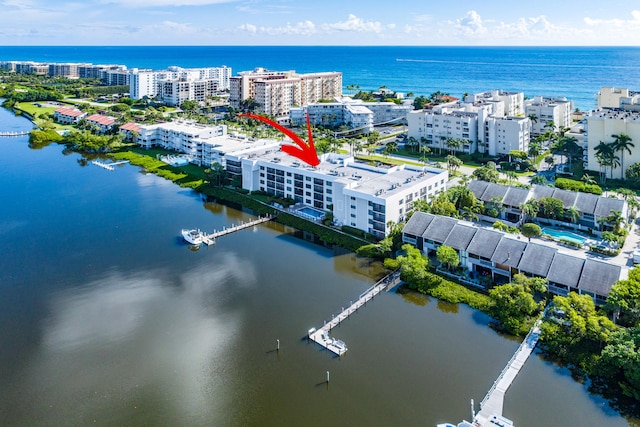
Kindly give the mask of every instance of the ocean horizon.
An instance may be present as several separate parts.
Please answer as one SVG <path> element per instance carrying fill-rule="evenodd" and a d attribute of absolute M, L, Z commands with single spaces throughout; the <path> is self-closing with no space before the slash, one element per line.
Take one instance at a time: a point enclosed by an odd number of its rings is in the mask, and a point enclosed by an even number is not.
<path fill-rule="evenodd" d="M 234 74 L 260 67 L 272 70 L 295 70 L 301 73 L 328 71 L 343 72 L 343 87 L 354 85 L 363 90 L 377 90 L 381 85 L 398 92 L 412 92 L 416 95 L 428 95 L 438 90 L 459 98 L 465 93 L 476 93 L 495 89 L 524 92 L 525 96 L 564 97 L 574 102 L 574 106 L 584 111 L 595 107 L 595 97 L 600 88 L 609 86 L 634 89 L 640 79 L 640 47 L 512 46 L 319 46 L 0 46 L 0 61 L 15 60 L 43 62 L 84 62 L 96 64 L 120 64 L 132 68 L 164 69 L 170 66 L 193 67 L 230 66 Z"/>

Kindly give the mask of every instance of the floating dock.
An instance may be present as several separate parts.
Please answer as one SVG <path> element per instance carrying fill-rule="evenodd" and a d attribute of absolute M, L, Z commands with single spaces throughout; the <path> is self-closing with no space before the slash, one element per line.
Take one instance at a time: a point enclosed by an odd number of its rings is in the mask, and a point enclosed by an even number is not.
<path fill-rule="evenodd" d="M 331 321 L 325 322 L 324 326 L 318 329 L 312 328 L 308 331 L 308 338 L 323 347 L 341 357 L 347 350 L 346 344 L 343 341 L 334 339 L 329 336 L 329 332 L 361 307 L 380 293 L 385 290 L 394 287 L 399 281 L 399 272 L 396 271 L 386 276 L 360 295 L 358 299 L 350 304 L 346 309 L 342 306 L 342 311 L 336 316 L 332 316 Z"/>

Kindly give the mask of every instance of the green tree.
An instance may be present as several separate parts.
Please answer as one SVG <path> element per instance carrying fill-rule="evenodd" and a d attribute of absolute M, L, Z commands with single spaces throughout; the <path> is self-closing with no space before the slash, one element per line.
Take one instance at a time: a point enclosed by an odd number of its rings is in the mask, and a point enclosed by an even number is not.
<path fill-rule="evenodd" d="M 539 237 L 542 235 L 542 231 L 540 227 L 536 224 L 532 223 L 526 223 L 522 225 L 521 230 L 522 235 L 523 235 L 528 238 L 529 242 L 531 239 L 531 237 Z"/>
<path fill-rule="evenodd" d="M 613 382 L 617 384 L 624 395 L 634 398 L 636 401 L 640 400 L 640 327 L 634 327 L 627 329 L 621 329 L 612 333 L 609 341 L 602 351 L 600 357 L 599 364 L 599 373 Z"/>
<path fill-rule="evenodd" d="M 624 173 L 624 156 L 625 150 L 628 154 L 632 154 L 631 148 L 635 147 L 635 144 L 632 143 L 632 138 L 628 135 L 624 133 L 617 134 L 619 135 L 614 134 L 611 136 L 615 139 L 612 147 L 614 151 L 620 152 L 621 156 L 620 155 L 621 168 Z"/>
<path fill-rule="evenodd" d="M 214 162 L 210 168 L 205 169 L 204 174 L 205 180 L 209 182 L 211 185 L 220 186 L 223 184 L 226 178 L 226 172 L 223 166 L 218 163 L 219 162 Z"/>
<path fill-rule="evenodd" d="M 457 157 L 453 155 L 448 155 L 446 158 L 448 167 L 450 171 L 454 171 L 458 169 L 459 167 L 463 165 L 463 164 L 462 160 Z"/>
<path fill-rule="evenodd" d="M 559 220 L 563 218 L 564 214 L 564 205 L 562 200 L 556 198 L 550 197 L 543 197 L 538 200 L 537 203 L 539 209 L 538 216 L 545 218 Z"/>
<path fill-rule="evenodd" d="M 443 245 L 438 248 L 436 252 L 437 254 L 437 258 L 439 262 L 446 265 L 449 270 L 456 267 L 460 264 L 460 260 L 456 250 L 449 246 Z"/>
<path fill-rule="evenodd" d="M 400 269 L 402 280 L 409 282 L 418 282 L 424 279 L 428 273 L 429 261 L 427 257 L 420 252 L 420 250 L 409 244 L 406 244 L 401 247 L 405 254 L 397 257 L 397 262 Z"/>
<path fill-rule="evenodd" d="M 544 176 L 540 175 L 534 175 L 531 179 L 531 184 L 540 185 L 545 185 L 547 184 L 547 180 Z"/>
<path fill-rule="evenodd" d="M 474 170 L 472 174 L 473 177 L 479 180 L 497 183 L 499 179 L 499 172 L 496 170 L 491 168 L 487 166 L 483 166 Z"/>
<path fill-rule="evenodd" d="M 634 268 L 635 274 L 629 274 L 630 278 L 625 280 L 620 280 L 613 285 L 606 301 L 605 307 L 608 312 L 613 315 L 614 320 L 618 318 L 617 322 L 624 326 L 640 326 L 640 281 L 635 279 L 639 272 L 638 268 Z"/>
<path fill-rule="evenodd" d="M 538 307 L 531 293 L 525 290 L 523 285 L 513 283 L 509 283 L 504 285 L 494 287 L 489 292 L 492 302 L 490 310 L 491 315 L 498 320 L 503 328 L 510 333 L 516 335 L 523 333 L 528 329 L 527 324 L 527 320 L 537 311 Z"/>
<path fill-rule="evenodd" d="M 592 373 L 595 367 L 593 356 L 599 354 L 605 346 L 611 335 L 617 328 L 607 317 L 598 313 L 593 300 L 589 295 L 580 295 L 571 291 L 567 297 L 557 296 L 553 299 L 553 309 L 555 313 L 563 312 L 561 320 L 551 320 L 544 322 L 541 326 L 541 341 L 546 351 L 558 357 L 566 363 L 572 364 L 587 373 Z"/>

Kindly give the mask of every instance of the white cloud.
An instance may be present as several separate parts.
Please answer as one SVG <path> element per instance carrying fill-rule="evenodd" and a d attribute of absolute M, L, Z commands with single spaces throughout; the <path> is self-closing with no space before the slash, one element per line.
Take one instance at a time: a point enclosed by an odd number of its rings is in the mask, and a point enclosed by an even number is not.
<path fill-rule="evenodd" d="M 589 17 L 585 17 L 584 20 L 585 23 L 590 26 L 606 26 L 623 27 L 629 25 L 640 25 L 640 10 L 633 10 L 631 13 L 632 19 L 628 20 L 618 19 L 618 18 L 606 20 L 600 19 L 594 19 Z"/>
<path fill-rule="evenodd" d="M 471 10 L 466 13 L 464 18 L 457 19 L 455 23 L 456 28 L 461 31 L 468 36 L 477 36 L 486 34 L 487 30 L 484 26 L 483 21 L 481 17 L 475 10 Z"/>
<path fill-rule="evenodd" d="M 380 33 L 382 30 L 382 24 L 379 22 L 365 21 L 358 17 L 353 14 L 349 14 L 347 20 L 340 22 L 328 24 L 322 24 L 321 29 L 329 31 L 334 30 L 341 31 L 364 32 L 371 32 Z"/>
<path fill-rule="evenodd" d="M 237 27 L 239 30 L 253 34 L 260 33 L 274 36 L 283 35 L 310 35 L 316 32 L 316 27 L 314 23 L 308 20 L 307 21 L 299 22 L 293 25 L 289 23 L 283 26 L 277 26 L 273 27 L 265 26 L 258 26 L 251 24 L 244 24 Z"/>

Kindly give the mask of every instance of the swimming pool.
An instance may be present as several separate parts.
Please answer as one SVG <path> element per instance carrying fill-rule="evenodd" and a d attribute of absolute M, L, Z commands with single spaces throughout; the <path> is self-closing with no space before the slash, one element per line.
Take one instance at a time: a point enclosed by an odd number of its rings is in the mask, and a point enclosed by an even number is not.
<path fill-rule="evenodd" d="M 587 239 L 584 237 L 574 233 L 562 230 L 554 229 L 546 227 L 542 229 L 542 233 L 558 239 L 563 239 L 582 245 L 584 245 Z"/>
<path fill-rule="evenodd" d="M 323 219 L 325 215 L 326 214 L 322 211 L 306 206 L 305 206 L 295 211 L 301 215 L 301 216 L 306 217 L 315 221 L 319 221 Z"/>

